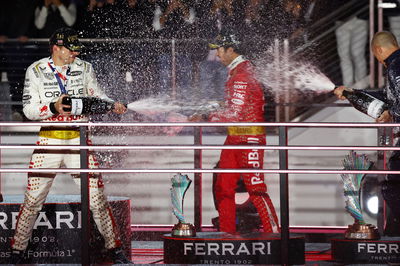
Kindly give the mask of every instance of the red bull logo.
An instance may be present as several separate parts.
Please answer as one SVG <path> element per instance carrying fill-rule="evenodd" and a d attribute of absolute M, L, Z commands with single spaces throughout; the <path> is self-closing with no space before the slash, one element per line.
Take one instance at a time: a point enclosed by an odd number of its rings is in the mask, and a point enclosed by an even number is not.
<path fill-rule="evenodd" d="M 47 112 L 48 110 L 48 106 L 46 105 L 44 106 L 39 109 L 41 114 Z"/>

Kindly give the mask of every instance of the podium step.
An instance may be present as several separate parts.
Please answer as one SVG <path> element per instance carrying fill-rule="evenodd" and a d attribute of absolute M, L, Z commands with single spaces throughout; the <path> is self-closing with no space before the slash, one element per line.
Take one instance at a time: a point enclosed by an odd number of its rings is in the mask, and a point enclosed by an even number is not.
<path fill-rule="evenodd" d="M 168 234 L 164 236 L 164 263 L 169 264 L 281 264 L 281 242 L 279 234 L 269 234 L 256 232 L 252 233 L 237 235 L 232 235 L 221 232 L 198 232 L 195 237 L 175 237 Z M 303 237 L 290 237 L 289 242 L 289 264 L 305 264 L 305 259 L 304 253 L 305 249 L 305 242 Z"/>

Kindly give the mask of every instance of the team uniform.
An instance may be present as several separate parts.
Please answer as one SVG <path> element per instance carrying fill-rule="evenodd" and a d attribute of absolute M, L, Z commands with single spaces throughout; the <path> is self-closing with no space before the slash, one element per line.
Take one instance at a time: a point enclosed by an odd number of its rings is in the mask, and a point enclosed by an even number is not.
<path fill-rule="evenodd" d="M 54 108 L 54 104 L 62 93 L 59 87 L 65 87 L 66 92 L 71 96 L 92 96 L 110 100 L 99 87 L 91 64 L 78 58 L 71 64 L 60 67 L 54 66 L 51 58 L 44 58 L 30 65 L 26 72 L 23 100 L 23 112 L 29 120 L 38 120 L 45 122 L 88 121 L 87 116 L 65 116 L 57 114 Z M 28 173 L 28 185 L 26 190 L 24 203 L 21 207 L 16 226 L 15 234 L 12 240 L 12 248 L 18 250 L 25 250 L 28 244 L 37 215 L 41 209 L 57 173 Z M 121 246 L 116 230 L 113 216 L 105 195 L 101 176 L 97 174 L 89 174 L 90 208 L 97 226 L 105 241 L 105 248 L 111 249 Z M 67 168 L 80 168 L 80 159 L 79 150 L 48 150 L 44 147 L 33 150 L 29 168 L 58 168 L 63 165 Z M 74 126 L 66 127 L 47 126 L 40 129 L 37 145 L 80 145 L 79 128 Z M 98 163 L 93 155 L 89 153 L 89 168 L 98 168 Z M 76 184 L 80 185 L 79 174 L 71 174 Z M 60 79 L 63 85 L 59 85 Z"/>
<path fill-rule="evenodd" d="M 226 84 L 225 91 L 225 107 L 219 111 L 214 112 L 209 115 L 210 122 L 264 122 L 264 96 L 263 89 L 254 76 L 251 63 L 242 56 L 237 56 L 228 67 L 229 71 L 229 78 Z M 274 207 L 268 195 L 263 173 L 218 173 L 215 185 L 215 195 L 219 214 L 220 230 L 225 232 L 232 233 L 236 232 L 236 221 L 235 190 L 239 179 L 242 176 L 248 193 L 259 214 L 265 232 L 279 232 L 279 226 Z M 243 150 L 232 150 L 224 149 L 221 153 L 219 164 L 219 168 L 262 168 L 263 164 L 264 150 L 253 149 Z M 266 145 L 265 127 L 250 126 L 248 127 L 228 127 L 228 135 L 224 145 Z"/>
<path fill-rule="evenodd" d="M 400 49 L 391 54 L 388 58 L 385 59 L 385 63 L 387 68 L 386 75 L 387 83 L 382 92 L 382 97 L 387 104 L 389 108 L 388 110 L 395 123 L 400 123 Z M 396 174 L 388 174 L 385 181 L 382 184 L 382 195 L 390 209 L 389 215 L 386 220 L 385 235 L 400 236 L 400 175 Z M 400 170 L 400 151 L 393 151 L 388 160 L 388 168 L 393 171 L 396 170 L 396 171 Z M 398 140 L 395 146 L 400 146 L 400 140 Z M 398 128 L 395 129 L 397 137 L 399 133 Z"/>

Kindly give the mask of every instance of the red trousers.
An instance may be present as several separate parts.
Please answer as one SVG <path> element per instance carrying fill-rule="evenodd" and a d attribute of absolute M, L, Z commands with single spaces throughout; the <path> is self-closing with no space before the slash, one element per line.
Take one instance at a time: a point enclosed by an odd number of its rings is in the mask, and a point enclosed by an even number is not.
<path fill-rule="evenodd" d="M 264 182 L 264 173 L 218 173 L 215 185 L 215 195 L 219 213 L 220 231 L 231 233 L 236 233 L 236 215 L 235 192 L 239 179 L 243 177 L 244 183 L 251 199 L 258 212 L 263 225 L 264 232 L 279 232 L 279 224 L 274 207 L 267 193 L 267 188 Z M 230 150 L 224 149 L 221 154 L 219 164 L 219 168 L 263 168 L 263 164 L 264 150 L 253 149 L 239 150 Z M 244 136 L 228 136 L 224 145 L 266 145 L 265 135 L 246 135 Z"/>

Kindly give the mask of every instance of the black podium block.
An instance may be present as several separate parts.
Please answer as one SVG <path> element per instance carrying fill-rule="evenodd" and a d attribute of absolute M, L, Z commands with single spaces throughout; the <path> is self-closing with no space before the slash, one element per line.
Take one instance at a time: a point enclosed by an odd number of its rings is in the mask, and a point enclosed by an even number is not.
<path fill-rule="evenodd" d="M 44 205 L 37 218 L 31 238 L 25 254 L 25 259 L 20 263 L 29 264 L 62 264 L 75 263 L 79 264 L 81 261 L 81 207 L 79 195 L 49 195 Z M 17 195 L 9 196 L 5 195 L 4 200 L 0 205 L 0 264 L 7 264 L 7 260 L 10 256 L 10 241 L 14 233 L 20 206 L 23 201 L 23 195 Z M 107 197 L 114 215 L 116 227 L 120 234 L 123 247 L 127 258 L 131 258 L 131 242 L 130 199 L 123 197 Z M 91 262 L 96 263 L 100 263 L 110 261 L 104 249 L 104 241 L 97 229 L 92 219 L 91 222 L 91 235 L 90 250 Z"/>
<path fill-rule="evenodd" d="M 384 237 L 379 240 L 361 240 L 339 239 L 331 239 L 332 253 L 332 259 L 336 261 L 341 263 L 352 264 L 379 264 L 396 263 L 400 263 L 400 237 Z"/>
<path fill-rule="evenodd" d="M 269 234 L 257 232 L 239 235 L 231 235 L 221 232 L 198 232 L 195 237 L 174 237 L 169 234 L 164 235 L 164 263 L 169 264 L 281 264 L 281 243 L 279 234 Z M 289 261 L 290 264 L 305 264 L 305 259 L 304 255 L 305 245 L 304 237 L 291 237 L 289 241 L 289 252 L 290 256 Z"/>

